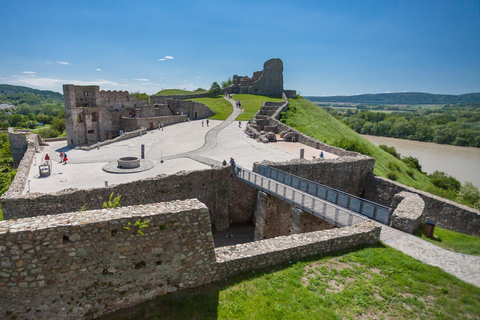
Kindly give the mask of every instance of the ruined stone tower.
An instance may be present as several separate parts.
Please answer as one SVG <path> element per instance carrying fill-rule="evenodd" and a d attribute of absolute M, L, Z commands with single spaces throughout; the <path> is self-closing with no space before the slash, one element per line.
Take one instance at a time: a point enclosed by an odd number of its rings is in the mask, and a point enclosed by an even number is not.
<path fill-rule="evenodd" d="M 224 92 L 230 94 L 250 94 L 270 96 L 281 96 L 284 91 L 283 86 L 283 63 L 281 59 L 276 58 L 268 60 L 264 64 L 264 69 L 261 71 L 254 72 L 252 77 L 233 75 L 233 84 L 223 90 Z"/>

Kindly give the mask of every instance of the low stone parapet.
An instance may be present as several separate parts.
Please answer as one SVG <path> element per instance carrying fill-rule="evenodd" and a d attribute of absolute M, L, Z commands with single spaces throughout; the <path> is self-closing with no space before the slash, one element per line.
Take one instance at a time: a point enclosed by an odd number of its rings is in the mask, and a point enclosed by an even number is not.
<path fill-rule="evenodd" d="M 392 210 L 394 210 L 391 219 L 391 226 L 398 229 L 412 234 L 414 230 L 418 228 L 421 222 L 422 215 L 425 207 L 425 204 L 422 198 L 416 194 L 404 191 L 402 191 L 394 196 L 394 199 L 392 203 Z"/>

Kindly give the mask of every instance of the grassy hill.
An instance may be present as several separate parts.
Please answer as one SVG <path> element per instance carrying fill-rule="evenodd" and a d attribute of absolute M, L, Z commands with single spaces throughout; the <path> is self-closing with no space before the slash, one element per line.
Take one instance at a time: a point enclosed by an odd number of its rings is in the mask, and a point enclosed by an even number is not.
<path fill-rule="evenodd" d="M 292 99 L 290 102 L 290 110 L 284 114 L 282 120 L 288 125 L 318 140 L 334 146 L 345 148 L 345 140 L 354 146 L 353 151 L 359 151 L 376 159 L 374 174 L 388 178 L 392 171 L 397 176 L 396 181 L 440 196 L 455 200 L 456 195 L 450 193 L 433 185 L 426 175 L 414 170 L 409 166 L 392 155 L 384 151 L 358 134 L 353 130 L 311 102 L 305 99 Z"/>
<path fill-rule="evenodd" d="M 400 93 L 368 94 L 349 96 L 328 96 L 324 97 L 312 96 L 304 97 L 309 100 L 316 102 L 341 102 L 367 104 L 408 104 L 412 105 L 421 104 L 446 104 L 469 103 L 480 103 L 480 93 L 473 93 L 458 95 L 435 94 L 412 92 L 404 92 Z"/>
<path fill-rule="evenodd" d="M 57 92 L 46 90 L 40 90 L 27 87 L 20 86 L 16 86 L 5 84 L 0 84 L 0 102 L 7 103 L 11 101 L 15 104 L 26 103 L 30 104 L 53 103 L 58 102 L 63 103 L 63 94 Z M 22 101 L 19 103 L 18 101 Z"/>

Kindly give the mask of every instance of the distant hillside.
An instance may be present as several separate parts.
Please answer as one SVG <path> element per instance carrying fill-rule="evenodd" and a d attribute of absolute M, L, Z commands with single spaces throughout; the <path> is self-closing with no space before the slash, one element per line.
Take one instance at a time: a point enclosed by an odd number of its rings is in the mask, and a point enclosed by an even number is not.
<path fill-rule="evenodd" d="M 446 104 L 469 103 L 480 103 L 480 93 L 473 93 L 458 95 L 451 95 L 435 94 L 411 92 L 407 92 L 403 93 L 394 93 L 372 94 L 366 94 L 350 96 L 328 96 L 324 97 L 312 96 L 304 97 L 313 102 L 341 102 L 367 104 L 407 104 L 411 105 L 416 104 Z"/>
<path fill-rule="evenodd" d="M 4 84 L 0 84 L 0 94 L 1 96 L 10 94 L 19 93 L 31 93 L 45 98 L 49 98 L 58 99 L 63 101 L 63 94 L 57 92 L 46 90 L 40 90 L 22 86 L 16 86 Z"/>
<path fill-rule="evenodd" d="M 0 103 L 10 104 L 18 106 L 18 105 L 25 104 L 33 106 L 48 103 L 64 103 L 63 96 L 61 93 L 45 90 L 40 90 L 27 87 L 20 86 L 16 86 L 4 84 L 0 84 Z"/>

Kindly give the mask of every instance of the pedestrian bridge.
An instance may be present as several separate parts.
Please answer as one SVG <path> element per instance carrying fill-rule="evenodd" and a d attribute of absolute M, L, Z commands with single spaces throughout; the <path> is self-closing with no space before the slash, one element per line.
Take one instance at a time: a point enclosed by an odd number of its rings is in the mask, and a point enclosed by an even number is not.
<path fill-rule="evenodd" d="M 288 203 L 292 204 L 303 211 L 308 212 L 323 220 L 340 227 L 355 225 L 367 219 L 371 219 L 389 225 L 391 213 L 391 209 L 387 207 L 372 202 L 320 184 L 285 172 L 268 166 L 259 165 L 257 173 L 239 166 L 235 166 L 235 176 L 241 180 L 253 186 L 266 193 L 276 197 Z"/>

